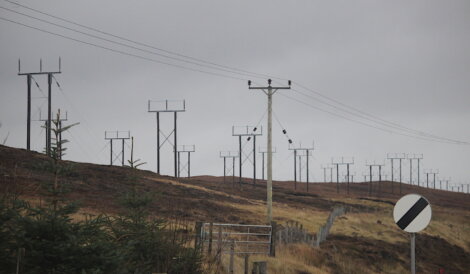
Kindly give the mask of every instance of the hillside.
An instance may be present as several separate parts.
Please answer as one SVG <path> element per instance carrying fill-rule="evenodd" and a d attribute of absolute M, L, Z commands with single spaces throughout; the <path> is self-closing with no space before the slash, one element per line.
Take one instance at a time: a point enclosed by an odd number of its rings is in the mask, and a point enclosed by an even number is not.
<path fill-rule="evenodd" d="M 377 182 L 373 182 L 373 195 L 368 196 L 368 183 L 355 183 L 350 185 L 350 194 L 346 196 L 346 185 L 340 184 L 340 194 L 336 194 L 336 184 L 326 183 L 311 183 L 307 193 L 305 184 L 298 184 L 295 191 L 293 182 L 273 182 L 273 213 L 275 221 L 281 225 L 289 221 L 297 221 L 313 234 L 325 221 L 331 209 L 337 205 L 347 206 L 349 212 L 335 222 L 328 240 L 317 249 L 303 244 L 279 245 L 276 258 L 262 258 L 268 261 L 269 273 L 407 273 L 409 266 L 409 237 L 394 224 L 392 216 L 393 204 L 405 193 L 420 193 L 430 201 L 433 211 L 433 218 L 429 227 L 417 235 L 417 268 L 419 273 L 436 273 L 440 267 L 448 273 L 466 273 L 470 268 L 470 195 L 402 185 L 402 195 L 398 194 L 399 183 L 382 182 L 379 196 Z M 155 193 L 156 197 L 151 209 L 154 215 L 164 217 L 170 220 L 183 218 L 188 221 L 217 222 L 244 224 L 263 224 L 265 220 L 265 184 L 259 180 L 255 186 L 248 177 L 241 185 L 237 182 L 233 185 L 230 177 L 225 184 L 222 177 L 204 176 L 177 179 L 142 170 L 138 172 L 140 189 Z M 70 162 L 71 167 L 66 177 L 70 192 L 66 198 L 81 202 L 83 213 L 102 214 L 113 214 L 121 210 L 118 200 L 129 188 L 130 168 Z M 0 193 L 15 192 L 31 202 L 39 202 L 42 198 L 38 185 L 52 178 L 43 167 L 47 159 L 44 155 L 19 149 L 0 146 Z M 236 269 L 240 270 L 241 259 L 237 259 Z"/>

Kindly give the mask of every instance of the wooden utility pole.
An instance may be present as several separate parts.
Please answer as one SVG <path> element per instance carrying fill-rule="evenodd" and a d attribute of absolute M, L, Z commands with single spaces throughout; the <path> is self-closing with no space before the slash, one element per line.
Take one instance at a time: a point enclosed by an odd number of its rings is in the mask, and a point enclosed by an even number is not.
<path fill-rule="evenodd" d="M 248 82 L 249 89 L 256 89 L 261 90 L 267 95 L 268 99 L 268 126 L 267 143 L 268 147 L 267 168 L 267 221 L 269 225 L 272 221 L 272 97 L 278 90 L 287 89 L 291 89 L 291 80 L 288 81 L 288 86 L 283 86 L 275 87 L 271 86 L 272 80 L 268 78 L 268 86 L 264 87 L 251 87 L 251 81 Z"/>

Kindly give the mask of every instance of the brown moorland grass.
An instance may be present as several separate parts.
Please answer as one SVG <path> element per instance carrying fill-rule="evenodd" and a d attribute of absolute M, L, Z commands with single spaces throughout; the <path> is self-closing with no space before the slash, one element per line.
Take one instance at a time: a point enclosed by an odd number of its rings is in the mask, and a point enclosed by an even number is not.
<path fill-rule="evenodd" d="M 340 184 L 340 194 L 336 193 L 336 183 L 309 183 L 309 192 L 306 192 L 306 184 L 298 183 L 295 191 L 293 182 L 274 182 L 274 219 L 281 224 L 287 221 L 297 221 L 313 233 L 323 224 L 332 208 L 341 205 L 347 207 L 349 212 L 336 220 L 329 237 L 318 249 L 302 244 L 282 245 L 277 247 L 277 257 L 254 256 L 249 260 L 267 260 L 270 273 L 407 273 L 409 264 L 409 235 L 399 230 L 394 223 L 392 217 L 393 203 L 406 193 L 419 193 L 429 199 L 433 209 L 433 218 L 429 227 L 417 235 L 417 266 L 420 273 L 432 273 L 442 266 L 449 273 L 465 273 L 470 267 L 470 195 L 423 188 L 415 186 L 402 185 L 402 194 L 398 193 L 399 183 L 382 182 L 380 188 L 382 192 L 378 193 L 378 182 L 372 182 L 372 195 L 368 195 L 369 183 L 350 183 L 350 194 L 346 195 L 346 184 Z M 223 177 L 199 176 L 188 179 L 177 179 L 142 170 L 138 174 L 138 189 L 155 195 L 150 210 L 154 216 L 168 219 L 173 222 L 183 219 L 189 222 L 198 221 L 255 224 L 265 223 L 265 182 L 260 180 L 253 186 L 250 179 L 245 179 L 242 184 L 223 183 Z M 82 209 L 74 218 L 80 220 L 84 213 L 96 214 L 104 213 L 112 215 L 122 210 L 117 200 L 130 188 L 131 173 L 130 168 L 63 161 L 73 166 L 68 174 L 62 178 L 67 184 L 70 191 L 67 195 L 67 199 L 80 202 Z M 51 174 L 44 170 L 43 163 L 48 160 L 44 155 L 19 149 L 0 146 L 0 193 L 13 192 L 35 203 L 45 198 L 38 185 L 51 179 Z M 236 266 L 242 264 L 243 258 L 236 258 Z"/>

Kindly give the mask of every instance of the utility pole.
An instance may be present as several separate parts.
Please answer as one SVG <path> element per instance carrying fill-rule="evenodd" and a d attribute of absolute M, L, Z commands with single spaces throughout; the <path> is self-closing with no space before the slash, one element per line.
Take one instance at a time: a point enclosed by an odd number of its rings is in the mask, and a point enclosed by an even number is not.
<path fill-rule="evenodd" d="M 186 168 L 187 172 L 187 178 L 190 178 L 190 174 L 191 160 L 190 162 L 191 157 L 190 157 L 192 152 L 195 152 L 195 145 L 180 145 L 177 151 L 178 153 L 178 177 L 180 177 L 180 173 L 182 169 Z M 180 162 L 181 158 L 180 153 L 186 153 L 187 157 L 186 156 L 187 161 L 186 165 L 181 168 L 180 170 Z"/>
<path fill-rule="evenodd" d="M 259 147 L 258 152 L 262 154 L 262 180 L 265 180 L 265 155 L 267 152 L 267 148 L 265 148 Z M 276 147 L 273 147 L 272 153 L 276 153 Z"/>
<path fill-rule="evenodd" d="M 302 148 L 301 144 L 299 148 L 289 147 L 289 150 L 293 150 L 294 152 L 294 188 L 296 191 L 297 177 L 297 165 L 296 161 L 297 155 L 299 158 L 299 178 L 301 183 L 301 179 L 302 169 L 301 171 L 302 165 L 302 160 L 301 162 L 302 157 L 306 157 L 306 175 L 307 193 L 309 190 L 309 159 L 311 155 L 312 157 L 312 152 L 314 149 L 314 145 L 311 146 L 313 147 L 303 147 Z"/>
<path fill-rule="evenodd" d="M 417 160 L 417 185 L 419 188 L 420 184 L 420 160 L 423 159 L 423 154 L 411 154 L 406 156 L 409 159 L 410 163 L 410 183 L 412 186 L 413 179 L 412 170 L 413 170 L 412 166 L 413 162 L 413 160 Z"/>
<path fill-rule="evenodd" d="M 349 169 L 350 165 L 354 164 L 354 160 L 353 156 L 349 161 L 346 160 L 345 162 L 344 157 L 341 157 L 341 161 L 337 161 L 335 162 L 333 158 L 332 161 L 332 165 L 336 165 L 337 173 L 337 193 L 339 193 L 339 166 L 342 165 L 346 165 L 347 169 L 347 194 L 349 194 Z"/>
<path fill-rule="evenodd" d="M 110 165 L 112 166 L 117 158 L 121 155 L 121 163 L 123 167 L 124 165 L 124 159 L 125 159 L 124 155 L 125 149 L 124 144 L 125 146 L 125 140 L 131 139 L 130 138 L 130 131 L 105 131 L 105 140 L 109 140 L 110 142 Z M 114 159 L 113 148 L 113 140 L 121 140 L 122 144 L 122 149 L 120 154 L 115 158 Z"/>
<path fill-rule="evenodd" d="M 263 91 L 267 95 L 268 99 L 268 129 L 267 140 L 268 149 L 267 170 L 267 220 L 269 224 L 272 222 L 272 97 L 278 90 L 289 89 L 291 88 L 291 80 L 288 81 L 288 86 L 281 86 L 275 87 L 271 86 L 272 81 L 268 79 L 268 87 L 251 87 L 251 81 L 248 82 L 249 89 L 258 89 Z"/>
<path fill-rule="evenodd" d="M 333 167 L 332 167 L 328 165 L 322 165 L 321 168 L 323 169 L 324 177 L 324 181 L 326 184 L 327 180 L 327 170 L 329 170 L 331 174 L 330 175 L 330 180 L 332 183 L 332 173 Z"/>
<path fill-rule="evenodd" d="M 51 131 L 52 107 L 52 79 L 54 76 L 54 74 L 61 74 L 61 59 L 59 56 L 59 71 L 42 72 L 42 60 L 40 60 L 40 72 L 35 72 L 21 73 L 21 62 L 22 61 L 18 60 L 18 75 L 21 76 L 23 75 L 27 77 L 27 150 L 30 151 L 31 119 L 31 80 L 33 75 L 47 75 L 48 83 L 48 117 L 46 125 L 46 155 L 50 157 L 51 155 L 51 140 L 52 136 Z"/>
<path fill-rule="evenodd" d="M 370 179 L 370 174 L 366 173 L 368 172 L 363 172 L 363 174 L 362 174 L 364 178 L 364 182 L 367 183 L 368 179 L 369 177 Z"/>
<path fill-rule="evenodd" d="M 263 131 L 261 126 L 259 130 L 254 126 L 232 126 L 232 136 L 235 136 L 239 138 L 239 183 L 241 186 L 242 180 L 242 169 L 244 161 L 248 160 L 250 156 L 249 154 L 245 159 L 243 156 L 242 137 L 247 137 L 247 141 L 250 141 L 253 137 L 253 147 L 252 151 L 253 161 L 252 159 L 253 167 L 253 185 L 257 184 L 256 183 L 256 136 L 261 136 Z"/>
<path fill-rule="evenodd" d="M 232 188 L 234 187 L 235 179 L 235 159 L 239 157 L 238 152 L 230 151 L 220 151 L 219 156 L 221 158 L 223 158 L 224 164 L 224 183 L 226 183 L 226 179 L 227 173 L 231 173 L 232 175 Z M 227 166 L 226 159 L 232 159 L 232 168 L 227 172 Z"/>
<path fill-rule="evenodd" d="M 394 162 L 395 160 L 399 160 L 399 179 L 400 187 L 399 185 L 400 191 L 400 195 L 402 192 L 402 164 L 401 166 L 402 159 L 405 159 L 406 157 L 404 153 L 398 154 L 400 153 L 393 153 L 395 154 L 389 153 L 387 153 L 387 159 L 389 159 L 391 163 L 391 179 L 392 193 L 394 193 Z"/>
<path fill-rule="evenodd" d="M 370 167 L 369 168 L 370 183 L 369 184 L 369 197 L 372 193 L 372 182 L 373 178 L 372 173 L 373 167 L 378 167 L 379 171 L 379 183 L 378 181 L 379 187 L 379 196 L 381 193 L 381 186 L 382 176 L 381 171 L 382 167 L 386 164 L 377 164 L 374 160 L 374 163 L 372 164 L 368 164 L 366 161 L 366 166 Z"/>
<path fill-rule="evenodd" d="M 354 184 L 354 176 L 357 174 L 354 172 L 350 174 L 350 179 L 351 177 L 350 182 Z"/>
<path fill-rule="evenodd" d="M 160 174 L 160 150 L 163 145 L 168 142 L 173 146 L 174 158 L 174 176 L 178 178 L 178 170 L 177 163 L 178 159 L 177 150 L 177 112 L 186 112 L 185 105 L 185 100 L 162 100 L 158 101 L 148 100 L 148 112 L 156 113 L 157 133 L 157 173 Z M 163 131 L 160 130 L 160 113 L 173 113 L 174 119 L 174 125 L 173 130 L 170 134 L 166 135 Z M 161 144 L 160 137 L 162 134 L 165 139 Z M 171 144 L 170 138 L 173 134 L 173 144 Z"/>
<path fill-rule="evenodd" d="M 433 175 L 433 187 L 435 190 L 436 178 L 436 174 L 439 174 L 439 170 L 437 170 L 432 173 Z"/>
<path fill-rule="evenodd" d="M 424 173 L 426 174 L 426 187 L 429 188 L 429 175 L 433 175 L 433 186 L 434 184 L 433 188 L 435 189 L 436 178 L 436 174 L 440 173 L 439 172 L 438 170 L 433 170 L 431 169 L 427 171 L 425 169 Z"/>

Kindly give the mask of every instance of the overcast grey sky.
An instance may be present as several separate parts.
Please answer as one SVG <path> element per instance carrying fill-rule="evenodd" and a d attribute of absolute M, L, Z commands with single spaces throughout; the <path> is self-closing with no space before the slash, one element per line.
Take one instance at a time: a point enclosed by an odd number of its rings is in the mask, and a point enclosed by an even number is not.
<path fill-rule="evenodd" d="M 409 133 L 358 117 L 321 103 L 325 99 L 300 87 L 297 83 L 354 108 L 408 128 L 455 140 L 470 142 L 470 31 L 470 1 L 192 1 L 87 1 L 17 1 L 28 7 L 107 32 L 173 52 L 231 67 L 292 80 L 295 91 L 280 91 L 274 97 L 274 112 L 296 145 L 315 143 L 314 155 L 311 161 L 311 178 L 318 180 L 324 178 L 320 166 L 330 162 L 332 157 L 355 157 L 354 173 L 362 178 L 366 160 L 382 161 L 389 152 L 424 154 L 423 169 L 439 169 L 441 177 L 452 177 L 454 183 L 470 183 L 469 146 L 428 141 L 401 135 Z M 187 111 L 178 116 L 179 144 L 195 144 L 197 152 L 192 155 L 192 174 L 222 175 L 223 166 L 218 154 L 220 150 L 237 150 L 238 140 L 231 136 L 231 125 L 256 125 L 266 111 L 266 96 L 258 91 L 248 90 L 246 78 L 265 85 L 265 79 L 224 72 L 180 62 L 100 40 L 38 21 L 0 8 L 0 17 L 83 41 L 151 59 L 231 76 L 243 79 L 239 80 L 187 70 L 120 54 L 42 32 L 0 19 L 0 138 L 10 134 L 6 145 L 25 148 L 26 142 L 26 79 L 17 75 L 17 59 L 22 58 L 22 71 L 37 71 L 42 57 L 44 70 L 56 70 L 58 56 L 62 57 L 62 74 L 56 76 L 63 90 L 53 86 L 53 108 L 68 111 L 69 121 L 82 123 L 67 134 L 70 143 L 67 159 L 105 164 L 109 163 L 109 147 L 104 139 L 104 130 L 129 130 L 136 139 L 136 156 L 147 162 L 146 169 L 156 170 L 156 116 L 147 112 L 147 100 L 186 99 Z M 274 158 L 274 179 L 293 179 L 293 158 L 279 124 L 274 120 L 273 138 L 278 151 Z M 120 40 L 57 20 L 2 0 L 1 7 L 124 43 Z M 45 138 L 38 121 L 32 124 L 32 149 L 42 150 Z M 163 151 L 162 174 L 172 174 L 172 153 L 167 146 Z M 46 113 L 45 99 L 35 98 L 33 102 L 33 119 L 37 119 L 39 107 Z M 162 128 L 167 133 L 171 131 L 172 115 L 162 115 Z M 47 91 L 46 77 L 34 77 L 43 91 Z M 266 146 L 266 136 L 256 139 L 261 146 Z M 42 97 L 40 91 L 34 86 L 33 97 Z M 245 174 L 253 174 L 250 165 L 246 162 Z M 363 123 L 387 129 L 393 133 L 369 127 Z M 163 53 L 154 49 L 144 48 L 148 51 Z M 338 107 L 342 106 L 332 101 L 326 101 Z M 352 122 L 336 115 L 361 122 Z M 267 124 L 264 116 L 261 125 Z"/>

